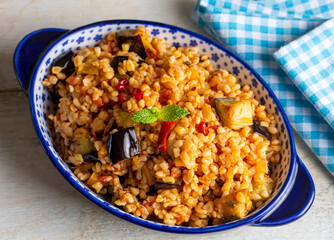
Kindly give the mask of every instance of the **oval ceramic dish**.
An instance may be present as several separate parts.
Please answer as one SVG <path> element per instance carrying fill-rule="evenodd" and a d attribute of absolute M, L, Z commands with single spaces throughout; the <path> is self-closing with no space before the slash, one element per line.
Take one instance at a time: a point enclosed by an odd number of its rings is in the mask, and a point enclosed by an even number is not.
<path fill-rule="evenodd" d="M 132 20 L 111 20 L 91 24 L 71 30 L 51 28 L 38 30 L 29 34 L 23 38 L 16 48 L 14 56 L 14 65 L 18 80 L 29 98 L 33 123 L 43 147 L 53 163 L 65 178 L 80 192 L 87 198 L 107 211 L 119 217 L 147 228 L 169 232 L 184 233 L 200 233 L 221 231 L 249 224 L 260 226 L 273 226 L 285 224 L 295 220 L 304 215 L 313 202 L 315 191 L 311 176 L 296 153 L 292 131 L 286 115 L 274 93 L 257 73 L 246 63 L 237 56 L 219 44 L 203 36 L 181 28 L 165 24 L 153 22 Z M 125 212 L 105 201 L 81 182 L 59 156 L 54 147 L 46 121 L 46 116 L 54 110 L 49 93 L 41 83 L 48 73 L 52 61 L 62 52 L 86 46 L 93 46 L 109 32 L 124 29 L 133 29 L 142 24 L 150 30 L 153 37 L 162 38 L 176 47 L 181 46 L 197 46 L 200 52 L 207 54 L 212 60 L 214 67 L 223 68 L 235 75 L 241 84 L 249 84 L 254 92 L 256 98 L 270 113 L 276 113 L 280 139 L 282 144 L 281 159 L 279 163 L 272 166 L 271 177 L 277 182 L 272 195 L 264 205 L 252 212 L 246 218 L 220 225 L 204 227 L 194 227 L 170 226 L 142 219 Z"/>

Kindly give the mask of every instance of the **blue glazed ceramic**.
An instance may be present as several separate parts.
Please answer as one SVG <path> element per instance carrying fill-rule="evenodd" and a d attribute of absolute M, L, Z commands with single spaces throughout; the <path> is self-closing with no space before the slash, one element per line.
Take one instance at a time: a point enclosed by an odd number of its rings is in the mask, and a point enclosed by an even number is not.
<path fill-rule="evenodd" d="M 50 28 L 38 30 L 29 34 L 23 38 L 16 48 L 14 56 L 14 66 L 18 80 L 22 87 L 29 97 L 32 117 L 34 126 L 43 147 L 53 163 L 61 173 L 80 193 L 100 207 L 113 214 L 126 220 L 151 229 L 179 233 L 202 233 L 226 230 L 244 225 L 269 226 L 276 226 L 291 222 L 303 216 L 311 206 L 314 199 L 315 191 L 313 181 L 308 171 L 296 153 L 292 131 L 287 118 L 278 100 L 272 91 L 259 75 L 246 63 L 232 52 L 208 38 L 181 28 L 161 23 L 135 20 L 111 20 L 91 24 L 72 30 Z M 216 226 L 195 227 L 170 226 L 138 218 L 125 212 L 107 202 L 84 185 L 72 172 L 59 156 L 54 147 L 46 121 L 46 116 L 55 110 L 50 99 L 49 93 L 41 83 L 49 71 L 51 62 L 62 52 L 86 46 L 93 46 L 109 32 L 135 28 L 139 25 L 143 25 L 150 30 L 154 37 L 162 38 L 176 47 L 183 46 L 197 46 L 200 52 L 207 54 L 211 59 L 215 67 L 225 69 L 234 74 L 241 84 L 249 84 L 254 92 L 257 100 L 266 107 L 269 112 L 276 114 L 279 132 L 279 137 L 282 143 L 281 158 L 280 162 L 272 167 L 271 177 L 276 181 L 276 186 L 272 195 L 265 204 L 243 219 Z"/>

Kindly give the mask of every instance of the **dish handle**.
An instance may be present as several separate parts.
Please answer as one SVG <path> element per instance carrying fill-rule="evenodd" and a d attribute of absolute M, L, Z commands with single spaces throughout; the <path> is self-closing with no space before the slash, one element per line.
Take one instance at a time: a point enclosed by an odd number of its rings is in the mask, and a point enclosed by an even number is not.
<path fill-rule="evenodd" d="M 27 94 L 29 86 L 30 76 L 32 70 L 34 66 L 36 61 L 40 55 L 46 47 L 48 45 L 63 34 L 69 30 L 57 28 L 45 28 L 47 29 L 42 29 L 32 32 L 28 34 L 20 41 L 15 50 L 13 60 L 14 68 L 16 75 L 17 79 L 25 93 Z"/>
<path fill-rule="evenodd" d="M 286 224 L 296 220 L 303 216 L 307 212 L 311 206 L 313 202 L 315 195 L 315 189 L 313 181 L 311 176 L 304 164 L 302 162 L 298 155 L 297 158 L 296 171 L 297 173 L 296 178 L 292 189 L 282 204 L 272 213 L 267 217 L 267 216 L 262 219 L 252 224 L 258 226 L 277 226 Z"/>

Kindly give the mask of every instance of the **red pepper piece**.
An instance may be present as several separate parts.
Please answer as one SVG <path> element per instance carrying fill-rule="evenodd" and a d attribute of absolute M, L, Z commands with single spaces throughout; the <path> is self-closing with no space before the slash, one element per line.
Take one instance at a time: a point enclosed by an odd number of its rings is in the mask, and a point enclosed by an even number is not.
<path fill-rule="evenodd" d="M 208 133 L 208 129 L 209 128 L 205 127 L 205 122 L 199 122 L 201 123 L 197 125 L 197 130 L 201 133 L 202 133 L 206 136 Z"/>
<path fill-rule="evenodd" d="M 118 98 L 118 102 L 116 104 L 120 105 L 121 104 L 124 102 L 124 97 L 122 93 L 119 93 Z"/>
<path fill-rule="evenodd" d="M 116 87 L 116 90 L 120 91 L 124 91 L 126 86 L 128 82 L 128 79 L 125 77 L 123 77 L 120 81 Z"/>
<path fill-rule="evenodd" d="M 142 93 L 141 89 L 137 88 L 135 88 L 133 92 L 133 95 L 138 102 L 142 99 Z"/>
<path fill-rule="evenodd" d="M 169 134 L 171 128 L 176 122 L 177 121 L 173 121 L 167 122 L 163 121 L 162 123 L 161 121 L 161 126 L 158 138 L 158 143 L 157 150 L 161 152 L 165 152 L 167 149 L 167 138 Z"/>

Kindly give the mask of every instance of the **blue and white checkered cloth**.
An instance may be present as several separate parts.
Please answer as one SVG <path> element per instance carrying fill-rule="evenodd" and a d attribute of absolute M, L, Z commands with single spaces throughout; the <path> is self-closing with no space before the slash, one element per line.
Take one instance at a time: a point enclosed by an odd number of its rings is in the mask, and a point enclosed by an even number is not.
<path fill-rule="evenodd" d="M 260 0 L 256 1 L 248 0 L 199 0 L 192 13 L 192 18 L 196 22 L 219 41 L 231 49 L 250 64 L 264 79 L 268 83 L 279 99 L 287 114 L 291 124 L 334 176 L 334 30 L 334 20 L 328 20 L 334 17 L 334 2 L 329 0 Z"/>

